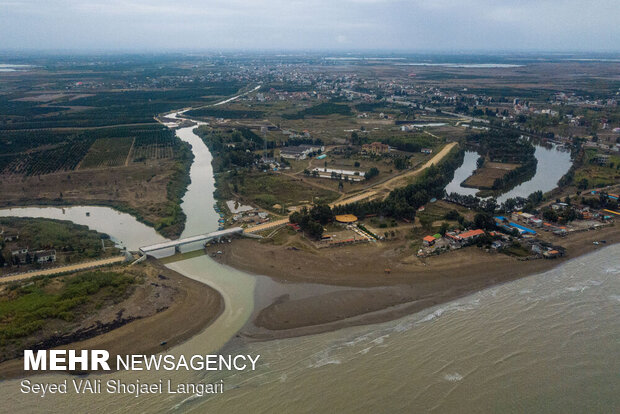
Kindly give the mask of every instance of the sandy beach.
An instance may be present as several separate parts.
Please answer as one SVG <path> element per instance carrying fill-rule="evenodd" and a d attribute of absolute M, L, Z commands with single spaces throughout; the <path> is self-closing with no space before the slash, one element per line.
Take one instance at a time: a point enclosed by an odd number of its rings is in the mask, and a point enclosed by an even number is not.
<path fill-rule="evenodd" d="M 606 240 L 607 245 L 620 242 L 620 235 L 617 225 L 606 228 L 577 233 L 557 241 L 567 249 L 567 255 L 559 259 L 547 260 L 543 259 L 524 261 L 499 253 L 489 253 L 473 246 L 438 256 L 421 259 L 414 256 L 411 251 L 387 243 L 320 250 L 320 253 L 243 239 L 226 246 L 217 246 L 222 252 L 218 261 L 251 273 L 266 275 L 285 283 L 317 283 L 351 288 L 338 290 L 307 298 L 292 300 L 285 294 L 270 305 L 257 312 L 254 321 L 242 331 L 241 335 L 249 339 L 262 340 L 300 336 L 338 329 L 348 326 L 382 322 L 393 319 L 453 300 L 486 288 L 530 275 L 545 272 L 566 261 L 591 252 L 605 245 L 593 245 L 594 241 Z"/>

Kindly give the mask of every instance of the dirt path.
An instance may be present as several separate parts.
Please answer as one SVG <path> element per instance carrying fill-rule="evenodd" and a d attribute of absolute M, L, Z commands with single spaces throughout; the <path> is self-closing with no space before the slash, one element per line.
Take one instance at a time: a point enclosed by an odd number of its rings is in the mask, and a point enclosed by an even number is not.
<path fill-rule="evenodd" d="M 381 183 L 375 185 L 360 193 L 347 198 L 340 199 L 330 204 L 331 207 L 352 203 L 380 195 L 386 196 L 392 190 L 400 186 L 406 185 L 409 178 L 416 176 L 432 165 L 441 161 L 457 144 L 455 141 L 446 145 L 429 160 L 417 169 L 410 171 Z M 288 224 L 288 218 L 279 220 L 244 229 L 244 233 L 256 233 L 276 226 Z"/>
<path fill-rule="evenodd" d="M 352 197 L 336 201 L 333 205 L 343 205 L 373 197 L 378 194 L 383 193 L 385 197 L 392 190 L 399 187 L 405 186 L 410 178 L 418 175 L 431 166 L 431 165 L 439 163 L 457 144 L 455 141 L 446 145 L 429 160 L 417 169 L 409 171 L 401 175 L 392 178 L 384 182 L 371 187 L 365 191 Z"/>
<path fill-rule="evenodd" d="M 24 280 L 39 276 L 52 275 L 63 273 L 73 272 L 98 267 L 121 263 L 125 260 L 125 256 L 117 256 L 113 257 L 71 265 L 57 267 L 34 271 L 26 273 L 17 274 L 4 277 L 0 277 L 0 283 Z"/>

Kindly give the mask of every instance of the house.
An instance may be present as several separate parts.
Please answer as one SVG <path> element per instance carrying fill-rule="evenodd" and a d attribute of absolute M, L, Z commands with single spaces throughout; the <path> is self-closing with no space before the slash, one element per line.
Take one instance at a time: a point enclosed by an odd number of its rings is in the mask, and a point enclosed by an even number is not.
<path fill-rule="evenodd" d="M 19 240 L 19 233 L 5 233 L 4 231 L 0 233 L 5 243 L 6 242 L 13 242 Z"/>
<path fill-rule="evenodd" d="M 592 161 L 590 162 L 596 163 L 602 166 L 604 166 L 608 164 L 609 163 L 610 155 L 598 154 L 590 160 Z"/>
<path fill-rule="evenodd" d="M 432 236 L 428 235 L 423 238 L 423 245 L 429 247 L 427 246 L 432 246 L 434 245 L 436 240 L 434 236 Z"/>
<path fill-rule="evenodd" d="M 26 264 L 30 262 L 29 248 L 18 248 L 20 249 L 12 250 L 11 252 L 12 262 L 15 264 Z"/>
<path fill-rule="evenodd" d="M 543 223 L 544 222 L 540 219 L 533 217 L 534 218 L 530 218 L 530 220 L 529 220 L 532 225 L 536 227 L 542 227 Z"/>
<path fill-rule="evenodd" d="M 37 263 L 44 263 L 55 262 L 56 260 L 56 251 L 54 250 L 39 250 L 41 251 L 36 251 L 34 254 L 34 258 Z"/>
<path fill-rule="evenodd" d="M 314 145 L 300 145 L 298 146 L 294 146 L 284 147 L 280 149 L 280 155 L 284 158 L 301 160 L 306 159 L 309 154 L 320 151 L 324 151 L 324 146 Z"/>
<path fill-rule="evenodd" d="M 367 153 L 376 154 L 383 154 L 389 152 L 389 146 L 380 142 L 373 142 L 369 144 L 365 144 L 362 146 L 362 150 Z"/>
<path fill-rule="evenodd" d="M 461 233 L 459 236 L 464 242 L 471 242 L 475 240 L 480 236 L 485 233 L 484 231 L 480 229 L 475 229 L 477 230 L 472 230 Z"/>

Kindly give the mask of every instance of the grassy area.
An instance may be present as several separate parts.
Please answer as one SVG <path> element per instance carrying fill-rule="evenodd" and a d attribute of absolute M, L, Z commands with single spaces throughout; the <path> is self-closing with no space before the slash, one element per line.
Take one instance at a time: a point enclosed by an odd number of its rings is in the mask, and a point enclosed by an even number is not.
<path fill-rule="evenodd" d="M 0 241 L 0 253 L 6 262 L 10 264 L 11 250 L 16 250 L 23 247 L 28 248 L 32 251 L 47 249 L 55 249 L 57 253 L 57 264 L 75 263 L 80 261 L 118 254 L 118 249 L 115 248 L 107 235 L 91 230 L 86 226 L 78 225 L 68 221 L 53 220 L 49 219 L 33 218 L 1 217 L 0 222 L 0 228 L 4 229 L 6 234 L 19 234 L 19 240 L 8 242 Z M 0 272 L 15 272 L 15 266 L 0 267 Z M 105 253 L 102 248 L 102 238 L 106 245 Z M 20 270 L 25 270 L 23 265 Z"/>
<path fill-rule="evenodd" d="M 86 272 L 69 277 L 51 278 L 46 277 L 20 284 L 12 284 L 4 288 L 0 295 L 0 346 L 4 347 L 16 344 L 23 338 L 35 334 L 44 329 L 55 329 L 62 330 L 68 327 L 69 323 L 83 317 L 110 302 L 117 303 L 127 297 L 136 281 L 134 277 L 116 272 Z M 1 359 L 7 359 L 4 351 Z"/>
<path fill-rule="evenodd" d="M 585 150 L 584 160 L 580 168 L 577 169 L 574 179 L 574 183 L 578 185 L 584 180 L 586 180 L 588 185 L 585 187 L 601 187 L 614 184 L 620 182 L 620 157 L 615 155 L 610 155 L 608 164 L 604 166 L 599 165 L 592 160 L 598 155 L 597 151 L 593 149 Z"/>
<path fill-rule="evenodd" d="M 328 202 L 334 201 L 338 197 L 338 193 L 309 185 L 297 179 L 282 174 L 255 172 L 251 172 L 241 175 L 223 174 L 218 177 L 218 196 L 225 197 L 233 193 L 238 194 L 243 200 L 267 209 L 274 210 L 273 206 L 278 204 L 284 207 L 312 202 L 313 199 Z"/>

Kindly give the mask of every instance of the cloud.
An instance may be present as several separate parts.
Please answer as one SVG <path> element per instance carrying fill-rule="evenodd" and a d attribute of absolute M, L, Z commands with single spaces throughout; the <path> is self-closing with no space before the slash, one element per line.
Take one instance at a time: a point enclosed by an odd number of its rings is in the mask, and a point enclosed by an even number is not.
<path fill-rule="evenodd" d="M 0 36 L 3 40 L 1 47 L 14 48 L 132 48 L 167 49 L 182 46 L 188 48 L 253 48 L 318 49 L 342 48 L 357 49 L 454 50 L 531 49 L 566 50 L 619 49 L 620 26 L 614 21 L 620 13 L 620 4 L 615 0 L 468 0 L 304 0 L 82 0 L 0 0 Z"/>

